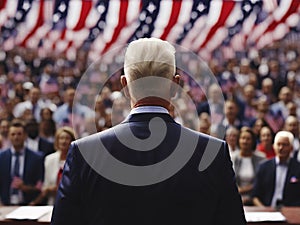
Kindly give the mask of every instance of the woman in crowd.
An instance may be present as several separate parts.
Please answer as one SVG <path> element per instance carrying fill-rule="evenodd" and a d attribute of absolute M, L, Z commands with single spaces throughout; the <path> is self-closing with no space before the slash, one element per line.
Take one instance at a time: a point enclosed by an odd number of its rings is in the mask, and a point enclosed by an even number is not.
<path fill-rule="evenodd" d="M 260 152 L 264 153 L 267 159 L 273 158 L 275 155 L 274 149 L 273 146 L 273 133 L 269 126 L 265 126 L 261 128 L 259 138 L 260 136 L 260 142 L 257 146 L 257 150 Z"/>
<path fill-rule="evenodd" d="M 237 183 L 239 191 L 242 197 L 243 205 L 252 205 L 251 194 L 253 187 L 254 182 L 255 174 L 258 168 L 260 162 L 265 159 L 263 156 L 259 155 L 255 152 L 256 148 L 256 137 L 254 133 L 251 128 L 247 127 L 241 127 L 240 134 L 238 140 L 239 150 L 240 148 L 239 154 L 235 154 L 232 158 L 234 168 L 236 175 Z"/>
<path fill-rule="evenodd" d="M 56 152 L 46 156 L 45 161 L 45 174 L 43 186 L 42 191 L 39 197 L 32 202 L 31 205 L 38 205 L 43 204 L 47 202 L 48 205 L 53 205 L 54 203 L 58 185 L 60 178 L 62 174 L 62 170 L 65 162 L 68 150 L 71 142 L 75 140 L 75 135 L 73 129 L 65 126 L 60 128 L 56 131 L 54 144 Z"/>

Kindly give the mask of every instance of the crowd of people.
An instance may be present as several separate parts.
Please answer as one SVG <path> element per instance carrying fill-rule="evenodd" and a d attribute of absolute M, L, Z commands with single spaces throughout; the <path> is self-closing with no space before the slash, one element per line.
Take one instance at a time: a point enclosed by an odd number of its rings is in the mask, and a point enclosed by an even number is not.
<path fill-rule="evenodd" d="M 265 200 L 264 196 L 275 190 L 280 183 L 284 184 L 284 180 L 275 179 L 268 191 L 264 189 L 264 167 L 259 167 L 264 161 L 280 158 L 281 146 L 286 148 L 289 156 L 285 161 L 290 162 L 294 159 L 300 161 L 299 121 L 300 117 L 300 45 L 295 42 L 290 43 L 279 41 L 260 50 L 250 49 L 237 53 L 236 58 L 226 59 L 217 52 L 213 56 L 207 65 L 189 53 L 178 53 L 178 59 L 187 67 L 177 68 L 177 72 L 183 77 L 180 84 L 181 89 L 175 97 L 170 114 L 180 123 L 191 128 L 227 141 L 236 175 L 237 183 L 245 205 L 274 205 L 280 203 L 300 206 L 300 191 L 288 191 L 300 185 L 300 170 L 297 162 L 288 176 L 289 182 L 296 185 L 284 190 L 293 193 L 293 201 L 284 201 L 285 196 L 279 196 L 278 199 Z M 62 55 L 52 55 L 41 59 L 35 50 L 17 48 L 7 52 L 0 51 L 0 147 L 0 169 L 8 162 L 15 166 L 15 159 L 20 157 L 20 164 L 26 167 L 27 161 L 21 156 L 3 153 L 10 148 L 15 152 L 29 150 L 34 152 L 34 164 L 29 163 L 34 174 L 27 175 L 31 170 L 18 169 L 19 174 L 9 175 L 13 171 L 0 171 L 0 194 L 2 204 L 53 204 L 53 198 L 55 194 L 60 170 L 65 160 L 68 147 L 73 140 L 107 129 L 122 121 L 130 110 L 130 105 L 123 92 L 120 83 L 120 76 L 123 72 L 119 64 L 122 60 L 121 56 L 116 56 L 113 62 L 96 61 L 91 68 L 86 53 L 79 51 L 75 61 L 69 61 Z M 9 194 L 10 185 L 17 189 L 16 198 Z"/>

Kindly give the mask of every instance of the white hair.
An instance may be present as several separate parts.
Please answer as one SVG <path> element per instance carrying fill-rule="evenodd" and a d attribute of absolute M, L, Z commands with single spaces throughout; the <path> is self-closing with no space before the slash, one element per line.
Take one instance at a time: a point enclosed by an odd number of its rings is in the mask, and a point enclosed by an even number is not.
<path fill-rule="evenodd" d="M 157 76 L 171 79 L 175 74 L 175 48 L 171 44 L 166 41 L 161 40 L 156 38 L 141 38 L 129 44 L 125 54 L 124 66 L 124 70 L 126 78 L 130 81 L 143 77 L 150 76 Z"/>
<path fill-rule="evenodd" d="M 289 142 L 292 146 L 294 141 L 294 136 L 291 132 L 287 131 L 280 131 L 278 132 L 277 133 L 274 139 L 274 143 L 277 143 L 279 138 L 282 137 L 287 137 L 289 140 Z"/>
<path fill-rule="evenodd" d="M 132 98 L 142 98 L 152 96 L 168 99 L 173 81 L 176 69 L 175 62 L 175 49 L 169 42 L 154 38 L 142 38 L 130 43 L 125 53 L 124 68 L 125 76 L 128 82 L 128 89 Z"/>

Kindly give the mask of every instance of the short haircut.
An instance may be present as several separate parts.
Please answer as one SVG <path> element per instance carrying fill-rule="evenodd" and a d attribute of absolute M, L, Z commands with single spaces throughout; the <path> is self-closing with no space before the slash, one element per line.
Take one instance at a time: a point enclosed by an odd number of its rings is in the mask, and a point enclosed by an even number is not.
<path fill-rule="evenodd" d="M 175 62 L 175 49 L 169 42 L 154 38 L 143 38 L 132 42 L 129 44 L 125 54 L 124 67 L 125 76 L 128 83 L 130 95 L 135 98 L 141 98 L 153 96 L 153 97 L 168 98 L 168 91 L 171 86 L 176 69 Z"/>
<path fill-rule="evenodd" d="M 22 120 L 16 119 L 14 119 L 10 124 L 9 129 L 10 131 L 10 128 L 15 127 L 19 128 L 23 128 L 23 131 L 25 135 L 27 133 L 25 127 L 25 125 Z"/>
<path fill-rule="evenodd" d="M 289 143 L 293 146 L 294 138 L 294 136 L 291 132 L 287 131 L 280 131 L 275 135 L 274 142 L 274 143 L 278 143 L 277 142 L 280 137 L 287 137 L 289 139 Z"/>
<path fill-rule="evenodd" d="M 124 70 L 126 78 L 130 81 L 135 80 L 142 77 L 149 76 L 158 76 L 168 78 L 172 78 L 175 74 L 175 48 L 171 44 L 166 41 L 161 40 L 156 38 L 142 38 L 137 40 L 130 43 L 126 51 L 124 63 Z"/>
<path fill-rule="evenodd" d="M 14 120 L 10 123 L 10 127 L 22 127 L 25 131 L 25 124 L 21 121 L 23 120 L 16 119 Z"/>

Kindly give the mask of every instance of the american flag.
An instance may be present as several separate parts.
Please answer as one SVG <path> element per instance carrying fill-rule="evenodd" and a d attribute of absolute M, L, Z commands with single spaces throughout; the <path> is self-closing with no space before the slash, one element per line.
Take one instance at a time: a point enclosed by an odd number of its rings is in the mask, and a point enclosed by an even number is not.
<path fill-rule="evenodd" d="M 116 47 L 142 37 L 157 37 L 182 46 L 196 53 L 208 60 L 215 49 L 222 47 L 225 57 L 233 57 L 233 52 L 245 49 L 250 46 L 258 49 L 284 37 L 291 30 L 299 31 L 300 16 L 300 0 L 246 0 L 242 1 L 220 0 L 94 0 L 0 0 L 0 49 L 6 51 L 18 46 L 29 48 L 37 48 L 41 55 L 50 52 L 65 54 L 69 57 L 75 57 L 77 49 L 83 49 L 89 52 L 90 57 L 98 57 Z"/>

